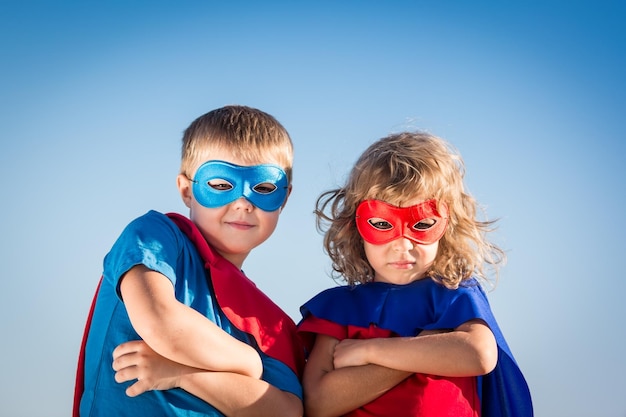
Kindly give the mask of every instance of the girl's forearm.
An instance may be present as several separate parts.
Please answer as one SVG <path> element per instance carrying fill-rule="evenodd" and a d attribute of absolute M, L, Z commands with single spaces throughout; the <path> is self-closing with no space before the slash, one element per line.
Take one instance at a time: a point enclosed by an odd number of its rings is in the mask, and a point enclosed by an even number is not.
<path fill-rule="evenodd" d="M 375 365 L 365 365 L 341 368 L 326 373 L 317 380 L 307 385 L 306 378 L 304 384 L 305 394 L 305 408 L 307 417 L 332 416 L 339 416 L 358 408 L 374 400 L 408 377 L 411 373 L 396 370 Z"/>
<path fill-rule="evenodd" d="M 401 370 L 451 377 L 475 376 L 487 374 L 495 367 L 497 360 L 497 346 L 494 336 L 487 326 L 479 322 L 465 324 L 450 332 L 406 338 L 372 339 L 367 341 L 368 362 Z"/>

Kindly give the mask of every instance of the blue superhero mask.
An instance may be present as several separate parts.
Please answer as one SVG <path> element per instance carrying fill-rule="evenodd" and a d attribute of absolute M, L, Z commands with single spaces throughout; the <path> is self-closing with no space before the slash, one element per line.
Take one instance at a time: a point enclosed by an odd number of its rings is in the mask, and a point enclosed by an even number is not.
<path fill-rule="evenodd" d="M 193 181 L 193 193 L 196 200 L 202 205 L 209 208 L 215 208 L 224 206 L 243 196 L 259 209 L 269 212 L 277 210 L 285 201 L 288 191 L 288 181 L 286 173 L 281 167 L 271 164 L 264 164 L 252 166 L 241 166 L 222 161 L 212 160 L 201 165 L 196 172 Z"/>

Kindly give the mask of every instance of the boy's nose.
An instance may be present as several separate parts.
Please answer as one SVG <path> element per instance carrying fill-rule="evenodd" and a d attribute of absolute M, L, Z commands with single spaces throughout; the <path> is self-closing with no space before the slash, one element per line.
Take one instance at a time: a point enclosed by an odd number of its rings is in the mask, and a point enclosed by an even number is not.
<path fill-rule="evenodd" d="M 239 198 L 232 202 L 233 208 L 238 209 L 243 209 L 249 211 L 251 211 L 254 207 L 254 205 L 244 196 L 239 197 Z"/>

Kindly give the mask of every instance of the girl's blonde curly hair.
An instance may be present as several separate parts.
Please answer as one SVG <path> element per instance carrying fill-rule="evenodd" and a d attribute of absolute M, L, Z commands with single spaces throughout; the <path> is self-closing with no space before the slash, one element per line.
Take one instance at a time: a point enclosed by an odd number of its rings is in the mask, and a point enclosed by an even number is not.
<path fill-rule="evenodd" d="M 365 255 L 363 241 L 356 228 L 355 215 L 358 204 L 366 199 L 377 199 L 398 206 L 415 199 L 433 199 L 447 204 L 449 213 L 448 227 L 440 241 L 437 255 L 427 275 L 449 288 L 457 288 L 462 281 L 474 276 L 486 280 L 484 266 L 489 265 L 496 271 L 505 260 L 504 250 L 486 240 L 486 234 L 493 230 L 494 220 L 477 220 L 477 201 L 465 191 L 463 181 L 465 170 L 464 163 L 459 153 L 449 144 L 440 138 L 424 132 L 403 132 L 382 138 L 368 147 L 355 164 L 344 187 L 326 191 L 318 199 L 316 205 L 317 229 L 324 234 L 324 248 L 332 261 L 333 277 L 343 279 L 351 285 L 373 281 L 374 272 Z"/>

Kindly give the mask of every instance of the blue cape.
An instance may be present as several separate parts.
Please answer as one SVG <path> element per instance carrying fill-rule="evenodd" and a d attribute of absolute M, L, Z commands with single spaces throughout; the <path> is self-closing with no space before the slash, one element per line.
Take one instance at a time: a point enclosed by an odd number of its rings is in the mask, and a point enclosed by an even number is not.
<path fill-rule="evenodd" d="M 392 331 L 400 336 L 416 336 L 423 330 L 452 329 L 469 320 L 478 319 L 485 321 L 492 331 L 496 339 L 498 347 L 498 361 L 494 370 L 488 374 L 478 378 L 478 394 L 481 401 L 481 417 L 533 417 L 532 402 L 528 386 L 504 338 L 492 312 L 483 289 L 475 279 L 464 281 L 458 289 L 452 290 L 429 279 L 422 279 L 407 285 L 398 285 L 376 282 L 352 286 L 344 286 L 331 288 L 322 292 L 303 305 L 300 309 L 304 320 L 309 315 L 345 326 L 349 325 L 367 328 L 373 323 L 378 327 Z"/>

